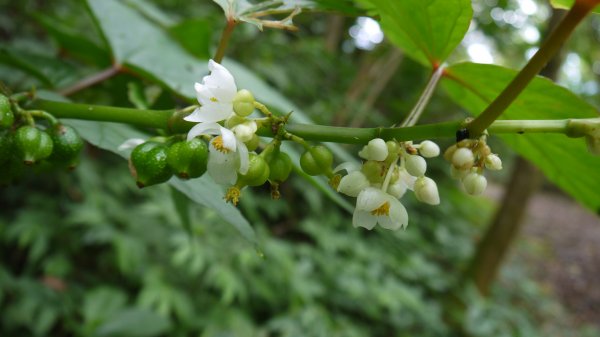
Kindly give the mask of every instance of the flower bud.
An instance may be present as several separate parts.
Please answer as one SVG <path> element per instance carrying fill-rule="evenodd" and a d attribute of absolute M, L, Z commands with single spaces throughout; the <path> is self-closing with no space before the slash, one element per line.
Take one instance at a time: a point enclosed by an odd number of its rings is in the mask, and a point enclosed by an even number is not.
<path fill-rule="evenodd" d="M 386 172 L 386 165 L 383 163 L 369 160 L 362 165 L 361 170 L 363 173 L 371 183 L 382 183 L 384 179 Z"/>
<path fill-rule="evenodd" d="M 501 170 L 502 168 L 502 162 L 498 155 L 494 154 L 490 154 L 485 157 L 485 166 L 487 169 L 494 170 Z"/>
<path fill-rule="evenodd" d="M 385 160 L 388 155 L 388 147 L 383 139 L 379 138 L 372 139 L 359 153 L 359 156 L 364 159 L 370 160 L 381 161 Z"/>
<path fill-rule="evenodd" d="M 242 142 L 246 142 L 250 141 L 253 137 L 257 129 L 257 127 L 256 122 L 252 121 L 248 121 L 241 124 L 239 124 L 235 126 L 231 129 L 235 135 L 237 139 L 241 141 Z"/>
<path fill-rule="evenodd" d="M 237 92 L 233 100 L 233 109 L 236 115 L 243 117 L 245 117 L 249 115 L 253 112 L 254 108 L 254 104 L 255 100 L 251 92 L 245 89 L 242 89 Z"/>
<path fill-rule="evenodd" d="M 474 163 L 474 157 L 473 153 L 470 149 L 466 148 L 459 148 L 452 154 L 452 165 L 459 169 L 468 169 L 472 167 Z"/>
<path fill-rule="evenodd" d="M 362 172 L 358 171 L 353 171 L 348 174 L 341 179 L 338 186 L 337 191 L 352 197 L 357 197 L 360 192 L 364 189 L 370 186 L 369 180 L 367 178 Z"/>
<path fill-rule="evenodd" d="M 417 179 L 414 186 L 414 190 L 416 198 L 420 201 L 432 205 L 439 205 L 440 201 L 437 185 L 436 185 L 435 181 L 430 178 L 423 176 Z"/>
<path fill-rule="evenodd" d="M 470 172 L 469 169 L 457 169 L 455 166 L 451 165 L 450 168 L 450 173 L 452 178 L 455 179 L 461 179 L 463 178 Z"/>
<path fill-rule="evenodd" d="M 405 194 L 408 189 L 407 185 L 402 181 L 401 180 L 397 180 L 397 181 L 389 186 L 387 192 L 391 195 L 399 199 Z"/>
<path fill-rule="evenodd" d="M 421 142 L 419 147 L 419 151 L 422 156 L 426 158 L 430 158 L 438 156 L 440 154 L 440 150 L 439 146 L 435 143 L 431 141 L 427 140 Z"/>
<path fill-rule="evenodd" d="M 426 171 L 427 167 L 426 161 L 423 157 L 416 155 L 408 155 L 406 158 L 406 171 L 411 175 L 416 177 L 420 177 L 424 175 Z"/>
<path fill-rule="evenodd" d="M 487 186 L 487 179 L 482 175 L 476 172 L 470 172 L 463 178 L 462 182 L 465 189 L 468 194 L 473 195 L 479 195 L 483 193 Z"/>

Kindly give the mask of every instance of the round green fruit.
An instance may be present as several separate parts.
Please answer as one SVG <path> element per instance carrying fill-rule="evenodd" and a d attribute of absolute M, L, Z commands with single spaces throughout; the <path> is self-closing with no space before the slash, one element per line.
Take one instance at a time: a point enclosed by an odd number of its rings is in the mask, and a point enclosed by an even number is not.
<path fill-rule="evenodd" d="M 303 171 L 312 176 L 320 175 L 330 171 L 333 163 L 333 156 L 331 152 L 325 147 L 321 145 L 317 145 L 319 146 L 314 146 L 302 154 L 300 161 L 300 165 Z"/>
<path fill-rule="evenodd" d="M 179 178 L 186 179 L 199 177 L 206 172 L 207 166 L 208 148 L 205 142 L 198 138 L 193 138 L 193 139 L 176 143 L 170 146 L 168 150 L 168 154 L 167 158 L 168 164 L 173 171 Z"/>
<path fill-rule="evenodd" d="M 273 154 L 269 161 L 269 166 L 270 170 L 269 179 L 272 182 L 281 183 L 287 179 L 292 169 L 292 163 L 290 157 L 286 153 L 277 151 L 279 152 Z"/>
<path fill-rule="evenodd" d="M 251 153 L 249 157 L 249 167 L 247 173 L 238 177 L 238 183 L 249 186 L 258 186 L 262 185 L 266 182 L 269 177 L 270 171 L 269 166 L 264 158 L 256 154 Z"/>
<path fill-rule="evenodd" d="M 172 171 L 167 162 L 168 154 L 168 148 L 164 144 L 155 142 L 146 142 L 137 146 L 132 152 L 130 158 L 130 170 L 136 181 L 137 186 L 141 188 L 165 182 L 172 176 Z"/>
<path fill-rule="evenodd" d="M 53 142 L 54 147 L 50 158 L 54 163 L 66 166 L 70 169 L 73 169 L 77 164 L 79 159 L 79 155 L 84 145 L 84 142 L 75 129 L 69 126 L 61 124 L 57 124 L 48 129 L 48 132 Z"/>
<path fill-rule="evenodd" d="M 53 143 L 51 137 L 46 133 L 33 126 L 22 126 L 14 133 L 14 143 L 18 153 L 26 165 L 31 165 L 43 159 L 47 158 L 52 154 L 53 148 Z"/>
<path fill-rule="evenodd" d="M 9 99 L 5 96 L 1 94 L 0 95 L 0 129 L 5 128 L 9 128 L 13 125 L 14 121 L 14 114 L 12 111 Z"/>

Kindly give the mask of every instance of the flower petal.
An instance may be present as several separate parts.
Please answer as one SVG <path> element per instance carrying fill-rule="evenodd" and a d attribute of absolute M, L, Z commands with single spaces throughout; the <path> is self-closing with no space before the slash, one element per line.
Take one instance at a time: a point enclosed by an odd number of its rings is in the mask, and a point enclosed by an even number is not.
<path fill-rule="evenodd" d="M 408 223 L 408 214 L 404 206 L 396 198 L 390 197 L 388 201 L 390 202 L 390 210 L 389 215 L 385 216 L 378 216 L 377 219 L 381 227 L 392 230 L 397 230 L 403 227 L 406 227 Z"/>
<path fill-rule="evenodd" d="M 247 147 L 244 143 L 238 140 L 237 143 L 237 147 L 239 155 L 239 173 L 244 174 L 248 173 L 249 165 L 249 155 Z"/>
<path fill-rule="evenodd" d="M 207 167 L 207 172 L 217 184 L 226 185 L 234 185 L 237 179 L 237 174 L 236 169 L 238 165 L 237 154 L 232 152 L 228 153 L 223 153 L 215 149 L 211 144 L 209 148 L 210 152 Z"/>
<path fill-rule="evenodd" d="M 235 152 L 236 150 L 237 140 L 233 132 L 230 130 L 226 128 L 219 126 L 220 133 L 222 136 L 223 143 L 223 147 L 231 151 Z"/>
<path fill-rule="evenodd" d="M 208 66 L 210 73 L 210 75 L 203 77 L 203 83 L 212 89 L 213 88 L 218 88 L 223 89 L 219 94 L 223 97 L 219 97 L 227 100 L 228 101 L 232 101 L 234 97 L 237 92 L 237 88 L 234 79 L 232 75 L 225 67 L 211 59 Z"/>
<path fill-rule="evenodd" d="M 377 218 L 369 213 L 369 212 L 362 211 L 357 209 L 356 208 L 354 212 L 353 215 L 353 226 L 356 227 L 363 227 L 369 230 L 372 230 L 375 226 L 377 222 Z"/>
<path fill-rule="evenodd" d="M 369 187 L 370 183 L 366 177 L 362 172 L 358 171 L 354 171 L 341 178 L 338 186 L 337 191 L 345 194 L 352 197 L 357 197 L 362 190 Z"/>
<path fill-rule="evenodd" d="M 334 168 L 333 173 L 336 173 L 340 171 L 344 170 L 348 173 L 352 173 L 351 172 L 360 170 L 360 166 L 358 163 L 352 162 L 343 162 Z"/>
<path fill-rule="evenodd" d="M 120 145 L 119 144 L 118 151 L 123 151 L 127 150 L 132 149 L 145 142 L 145 140 L 144 139 L 136 138 L 130 138 L 132 139 L 128 139 Z"/>
<path fill-rule="evenodd" d="M 219 124 L 215 123 L 200 123 L 192 127 L 188 133 L 187 138 L 187 140 L 191 140 L 197 136 L 205 134 L 214 135 L 221 133 L 219 128 L 222 128 Z"/>
<path fill-rule="evenodd" d="M 387 201 L 391 198 L 388 194 L 379 189 L 371 187 L 367 187 L 367 188 L 360 192 L 357 199 L 356 209 L 370 212 L 380 207 Z"/>

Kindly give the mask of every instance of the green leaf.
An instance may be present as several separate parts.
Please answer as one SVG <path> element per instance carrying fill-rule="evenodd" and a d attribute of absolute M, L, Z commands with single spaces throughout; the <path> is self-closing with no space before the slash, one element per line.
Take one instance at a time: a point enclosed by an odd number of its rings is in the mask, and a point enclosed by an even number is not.
<path fill-rule="evenodd" d="M 78 75 L 74 67 L 51 56 L 39 54 L 7 47 L 0 47 L 0 64 L 5 64 L 13 66 L 35 77 L 50 87 L 60 87 L 72 82 L 77 79 Z"/>
<path fill-rule="evenodd" d="M 195 202 L 199 204 L 213 209 L 219 216 L 237 229 L 243 237 L 254 244 L 257 244 L 257 239 L 253 229 L 237 208 L 223 200 L 221 196 L 224 194 L 221 187 L 215 183 L 205 174 L 202 178 L 184 181 L 174 178 L 167 182 L 186 195 Z M 76 128 L 82 137 L 92 144 L 101 148 L 115 153 L 127 159 L 130 154 L 125 151 L 117 151 L 118 147 L 128 139 L 135 138 L 147 139 L 147 135 L 129 126 L 115 123 L 83 121 L 81 120 L 71 120 L 65 119 L 65 123 Z"/>
<path fill-rule="evenodd" d="M 595 211 L 600 210 L 600 170 L 600 157 L 593 156 L 588 152 L 583 139 L 571 139 L 559 134 L 525 134 L 523 135 L 500 135 L 500 137 L 516 151 L 540 168 L 548 179 L 570 194 L 581 203 Z M 537 77 L 531 83 L 502 115 L 501 119 L 557 119 L 599 117 L 595 108 L 569 91 L 545 78 Z M 442 83 L 452 98 L 474 115 L 478 115 L 504 88 L 516 75 L 516 71 L 497 66 L 469 63 L 461 63 L 446 69 L 447 74 Z"/>
<path fill-rule="evenodd" d="M 208 21 L 200 19 L 189 20 L 183 21 L 169 28 L 169 32 L 173 38 L 174 38 L 190 53 L 196 57 L 203 59 L 209 58 L 210 54 L 209 50 L 212 42 L 211 38 L 214 27 Z"/>
<path fill-rule="evenodd" d="M 75 57 L 82 60 L 96 65 L 102 67 L 108 67 L 111 63 L 110 56 L 106 49 L 99 46 L 95 43 L 69 26 L 65 25 L 61 22 L 46 15 L 39 14 L 34 16 L 35 18 L 44 28 L 58 43 L 62 48 Z"/>
<path fill-rule="evenodd" d="M 462 40 L 468 29 L 473 14 L 470 0 L 403 0 L 399 1 L 379 0 L 368 0 L 375 8 L 381 17 L 382 28 L 388 38 L 409 56 L 419 62 L 427 66 L 435 66 L 441 64 L 450 54 Z"/>
<path fill-rule="evenodd" d="M 572 7 L 575 2 L 575 0 L 550 0 L 550 2 L 552 6 L 557 8 L 568 9 Z M 598 6 L 592 11 L 595 13 L 600 13 L 600 6 Z"/>
<path fill-rule="evenodd" d="M 169 329 L 171 324 L 168 319 L 151 311 L 143 309 L 127 309 L 119 312 L 112 316 L 112 318 L 102 325 L 96 330 L 96 336 L 117 336 L 140 337 L 146 337 L 155 336 L 166 333 Z"/>

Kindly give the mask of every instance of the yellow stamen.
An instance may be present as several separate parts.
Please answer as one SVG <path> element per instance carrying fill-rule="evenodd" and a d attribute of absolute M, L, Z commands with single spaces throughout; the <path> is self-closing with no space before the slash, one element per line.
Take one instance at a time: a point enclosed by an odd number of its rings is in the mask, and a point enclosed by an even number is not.
<path fill-rule="evenodd" d="M 218 99 L 215 97 L 211 97 L 210 100 L 211 101 L 216 103 L 217 101 L 218 103 Z"/>
<path fill-rule="evenodd" d="M 223 139 L 222 136 L 218 136 L 213 139 L 212 144 L 214 147 L 214 148 L 223 153 L 227 153 L 231 152 L 231 150 L 225 147 L 223 143 Z"/>
<path fill-rule="evenodd" d="M 338 187 L 342 177 L 338 174 L 336 174 L 330 178 L 329 183 L 331 187 L 335 190 L 337 190 Z"/>
<path fill-rule="evenodd" d="M 232 203 L 235 207 L 238 204 L 241 192 L 239 188 L 237 186 L 233 186 L 228 189 L 224 198 L 226 201 Z"/>
<path fill-rule="evenodd" d="M 382 215 L 388 216 L 389 214 L 390 208 L 390 204 L 387 200 L 386 202 L 376 209 L 372 211 L 371 212 L 372 215 L 377 216 L 384 216 Z"/>

